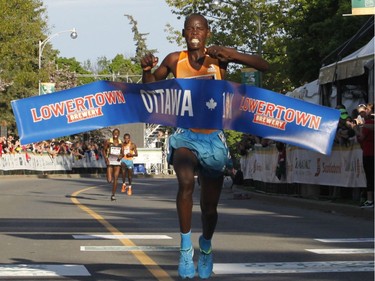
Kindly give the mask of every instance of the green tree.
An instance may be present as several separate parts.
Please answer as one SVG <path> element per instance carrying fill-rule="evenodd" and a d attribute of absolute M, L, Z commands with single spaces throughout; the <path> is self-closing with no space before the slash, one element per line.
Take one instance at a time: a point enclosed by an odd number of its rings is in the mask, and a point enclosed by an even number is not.
<path fill-rule="evenodd" d="M 101 80 L 108 80 L 128 82 L 136 82 L 140 79 L 133 79 L 136 77 L 140 78 L 142 71 L 139 63 L 135 63 L 132 59 L 126 58 L 121 54 L 117 54 L 114 59 L 110 60 L 105 57 L 101 57 L 97 60 L 95 70 L 91 65 L 92 72 L 95 74 L 91 74 L 85 75 L 93 77 L 90 79 Z M 86 61 L 86 68 L 88 64 Z M 90 65 L 92 64 L 89 62 Z"/>
<path fill-rule="evenodd" d="M 101 74 L 110 74 L 110 70 L 109 66 L 111 62 L 107 57 L 103 56 L 101 57 L 99 57 L 97 61 L 97 68 L 96 73 Z"/>
<path fill-rule="evenodd" d="M 75 58 L 55 57 L 55 63 L 53 64 L 54 68 L 50 72 L 50 81 L 56 83 L 56 91 L 72 88 L 81 85 L 89 83 L 95 81 L 93 77 L 90 77 L 91 73 L 83 68 L 79 62 Z"/>
<path fill-rule="evenodd" d="M 43 38 L 43 31 L 46 30 L 45 11 L 43 4 L 40 0 L 0 0 L 0 80 L 3 85 L 0 89 L 0 113 L 1 119 L 7 122 L 13 129 L 15 124 L 11 108 L 10 101 L 36 95 L 38 92 L 38 43 L 39 39 Z"/>
<path fill-rule="evenodd" d="M 39 69 L 39 43 L 48 37 L 46 20 L 47 16 L 45 8 L 41 0 L 0 0 L 0 70 L 0 113 L 1 119 L 11 126 L 11 130 L 15 130 L 15 122 L 11 107 L 11 100 L 15 100 L 37 95 L 39 81 L 46 82 L 54 82 L 56 90 L 61 90 L 73 87 L 86 82 L 77 78 L 76 74 L 87 73 L 74 58 L 69 59 L 58 57 L 59 51 L 53 50 L 51 44 L 48 43 L 44 45 L 41 63 L 41 69 Z"/>
<path fill-rule="evenodd" d="M 135 45 L 136 47 L 135 57 L 133 58 L 132 58 L 134 62 L 139 64 L 140 61 L 143 56 L 148 52 L 154 53 L 157 51 L 153 49 L 152 50 L 148 50 L 146 42 L 146 37 L 149 33 L 140 33 L 138 29 L 138 24 L 136 20 L 135 20 L 133 16 L 126 14 L 123 16 L 127 17 L 130 22 L 132 26 L 132 31 L 134 35 L 133 38 L 136 43 Z"/>
<path fill-rule="evenodd" d="M 271 63 L 271 70 L 267 73 L 263 74 L 262 85 L 275 91 L 284 91 L 286 87 L 290 89 L 289 80 L 282 68 L 286 59 L 285 52 L 286 48 L 283 44 L 283 38 L 284 30 L 281 21 L 276 22 L 272 16 L 280 18 L 287 1 L 279 1 L 275 3 L 266 0 L 252 1 L 248 0 L 244 1 L 226 0 L 220 1 L 218 5 L 214 5 L 214 1 L 210 0 L 198 0 L 194 1 L 182 0 L 166 0 L 167 4 L 172 8 L 172 12 L 181 17 L 197 12 L 205 15 L 209 21 L 212 34 L 208 44 L 214 44 L 237 48 L 240 51 L 252 54 L 260 54 Z M 241 82 L 241 75 L 240 70 L 243 66 L 238 66 L 230 68 L 228 79 L 237 82 Z M 169 39 L 177 38 L 178 32 L 168 25 L 170 35 Z M 279 78 L 283 83 L 279 83 L 275 80 L 274 73 L 278 73 Z"/>
<path fill-rule="evenodd" d="M 141 75 L 142 71 L 140 64 L 141 63 L 137 63 L 130 59 L 125 58 L 124 55 L 116 55 L 116 56 L 111 62 L 109 66 L 111 70 L 111 72 L 120 75 L 124 78 L 126 78 L 124 76 L 130 75 L 132 76 L 137 75 Z M 122 81 L 126 81 L 125 79 L 121 79 Z"/>
<path fill-rule="evenodd" d="M 370 16 L 354 17 L 342 17 L 346 13 L 350 13 L 350 1 L 338 0 L 281 0 L 277 1 L 265 0 L 220 0 L 218 5 L 214 5 L 214 0 L 166 0 L 167 4 L 172 8 L 172 12 L 181 18 L 194 12 L 199 12 L 208 18 L 213 35 L 209 43 L 234 47 L 246 53 L 261 53 L 263 57 L 269 61 L 271 66 L 269 71 L 263 75 L 263 86 L 277 92 L 283 93 L 306 82 L 312 81 L 318 78 L 318 74 L 323 60 L 327 55 L 354 35 L 368 18 Z M 353 46 L 352 50 L 368 41 L 373 35 L 373 28 L 364 39 Z M 232 69 L 231 80 L 239 82 L 238 69 Z M 169 26 L 167 28 L 170 33 L 169 39 L 173 40 L 178 32 Z"/>
<path fill-rule="evenodd" d="M 225 132 L 227 143 L 232 159 L 234 167 L 237 169 L 239 168 L 239 161 L 240 157 L 237 144 L 241 141 L 243 134 L 243 133 L 231 130 L 225 130 Z"/>
<path fill-rule="evenodd" d="M 316 0 L 312 1 L 306 0 L 291 0 L 286 15 L 285 24 L 285 28 L 287 36 L 285 43 L 287 47 L 287 62 L 286 69 L 290 78 L 295 85 L 299 85 L 317 79 L 325 57 L 357 33 L 361 27 L 370 16 L 358 16 L 344 17 L 343 14 L 348 14 L 351 10 L 351 1 Z M 374 33 L 373 28 L 365 36 L 358 40 L 348 48 L 346 55 L 367 43 L 372 37 Z M 327 64 L 341 58 L 333 56 L 328 60 L 324 62 Z"/>

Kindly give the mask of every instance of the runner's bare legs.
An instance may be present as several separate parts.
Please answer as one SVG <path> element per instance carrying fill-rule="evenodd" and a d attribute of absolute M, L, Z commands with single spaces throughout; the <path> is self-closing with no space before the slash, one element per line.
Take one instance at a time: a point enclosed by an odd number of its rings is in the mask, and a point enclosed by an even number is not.
<path fill-rule="evenodd" d="M 195 171 L 198 165 L 198 161 L 196 157 L 189 149 L 185 148 L 180 148 L 174 151 L 173 161 L 173 165 L 178 181 L 179 185 L 176 202 L 177 207 L 177 211 L 179 219 L 180 229 L 181 233 L 188 233 L 191 229 L 193 198 L 192 198 L 194 190 L 195 178 L 194 180 Z"/>
<path fill-rule="evenodd" d="M 120 174 L 121 166 L 112 166 L 113 170 L 113 180 L 112 191 L 112 195 L 115 195 L 117 188 L 118 182 L 118 178 Z"/>

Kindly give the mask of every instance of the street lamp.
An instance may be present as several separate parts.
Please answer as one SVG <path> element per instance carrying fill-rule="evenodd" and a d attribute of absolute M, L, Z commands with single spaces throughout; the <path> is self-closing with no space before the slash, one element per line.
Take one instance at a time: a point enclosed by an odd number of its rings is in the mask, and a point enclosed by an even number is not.
<path fill-rule="evenodd" d="M 62 33 L 70 32 L 70 36 L 72 39 L 76 39 L 78 36 L 77 32 L 75 28 L 71 28 L 73 29 L 61 31 L 54 34 L 53 34 L 42 41 L 39 41 L 38 61 L 38 65 L 39 69 L 40 70 L 42 66 L 42 55 L 44 48 L 49 41 L 55 37 L 56 37 Z M 39 79 L 39 96 L 41 93 L 41 82 Z"/>

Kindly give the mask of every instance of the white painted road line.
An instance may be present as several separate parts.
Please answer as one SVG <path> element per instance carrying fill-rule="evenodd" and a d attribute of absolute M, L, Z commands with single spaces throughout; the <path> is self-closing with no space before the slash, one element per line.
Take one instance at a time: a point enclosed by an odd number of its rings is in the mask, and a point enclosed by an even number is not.
<path fill-rule="evenodd" d="M 113 239 L 117 240 L 122 239 L 172 239 L 172 237 L 165 235 L 118 235 L 102 235 L 98 234 L 86 235 L 82 235 L 78 234 L 80 235 L 73 235 L 73 238 L 76 239 L 84 240 L 99 239 Z"/>
<path fill-rule="evenodd" d="M 178 246 L 81 246 L 80 249 L 82 251 L 109 251 L 107 252 L 122 251 L 126 252 L 129 251 L 140 251 L 144 252 L 149 251 L 156 252 L 163 251 L 178 251 L 180 247 Z"/>
<path fill-rule="evenodd" d="M 56 276 L 92 276 L 83 265 L 63 265 L 41 264 L 0 264 L 0 277 L 40 277 L 49 276 L 47 277 Z"/>
<path fill-rule="evenodd" d="M 222 275 L 226 274 L 230 275 L 241 274 L 267 274 L 290 273 L 306 273 L 339 272 L 365 272 L 374 271 L 374 261 L 330 261 L 325 262 L 298 262 L 262 263 L 244 263 L 240 264 L 228 263 L 214 263 L 213 273 L 217 275 Z"/>
<path fill-rule="evenodd" d="M 307 251 L 312 252 L 318 254 L 363 254 L 374 253 L 374 249 L 372 248 L 343 248 L 341 249 L 306 249 Z"/>
<path fill-rule="evenodd" d="M 368 243 L 368 242 L 372 243 L 374 242 L 374 238 L 349 238 L 347 239 L 314 239 L 314 240 L 325 243 Z"/>

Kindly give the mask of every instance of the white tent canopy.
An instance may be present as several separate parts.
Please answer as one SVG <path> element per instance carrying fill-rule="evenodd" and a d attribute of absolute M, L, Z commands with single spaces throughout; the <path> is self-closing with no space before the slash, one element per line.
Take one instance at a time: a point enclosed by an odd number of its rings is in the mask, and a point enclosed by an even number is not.
<path fill-rule="evenodd" d="M 340 61 L 321 68 L 319 75 L 319 85 L 330 83 L 336 80 L 341 80 L 350 78 L 362 75 L 365 73 L 365 65 L 374 59 L 374 37 L 367 44 L 358 50 L 351 54 L 345 57 Z M 335 73 L 337 73 L 337 77 L 335 77 Z"/>
<path fill-rule="evenodd" d="M 311 103 L 318 104 L 320 103 L 319 88 L 318 80 L 314 80 L 314 81 L 307 83 L 304 85 L 295 89 L 291 92 L 286 93 L 286 96 L 288 96 L 306 101 Z"/>

